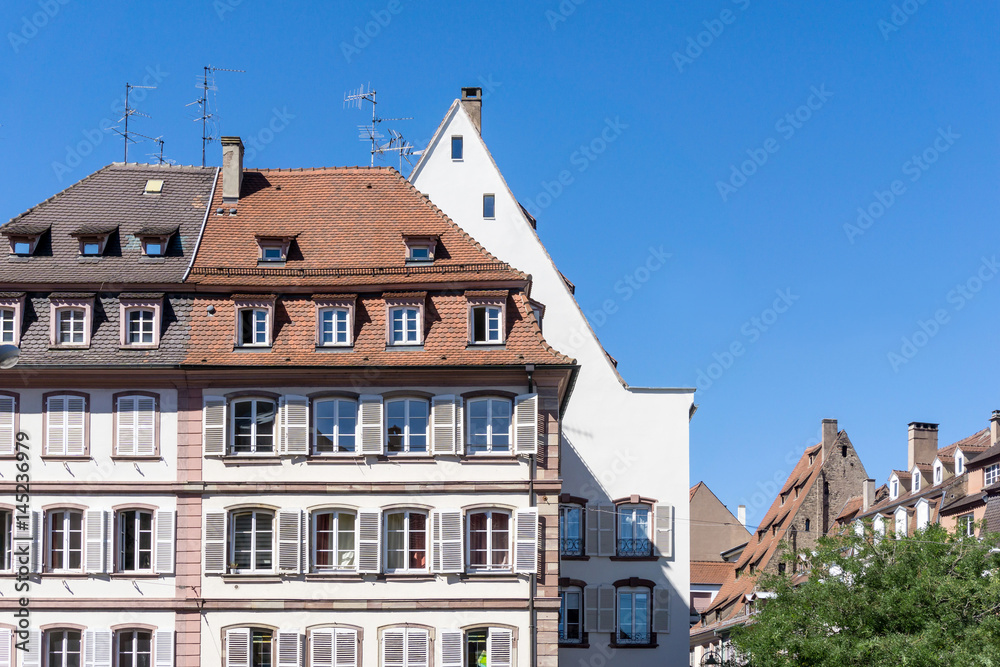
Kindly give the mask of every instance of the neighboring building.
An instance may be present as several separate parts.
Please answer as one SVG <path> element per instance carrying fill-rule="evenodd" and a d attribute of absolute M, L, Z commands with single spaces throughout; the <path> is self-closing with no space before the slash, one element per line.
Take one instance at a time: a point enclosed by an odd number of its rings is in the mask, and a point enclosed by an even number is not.
<path fill-rule="evenodd" d="M 768 592 L 758 590 L 757 581 L 760 573 L 785 573 L 790 566 L 782 559 L 786 551 L 780 546 L 784 541 L 792 551 L 811 548 L 833 525 L 840 511 L 868 476 L 846 432 L 838 431 L 836 420 L 824 419 L 822 423 L 822 442 L 806 449 L 735 564 L 733 576 L 727 580 L 709 607 L 703 611 L 700 622 L 690 630 L 691 664 L 699 665 L 707 650 L 717 651 L 725 660 L 732 657 L 728 638 L 732 628 L 749 621 L 756 609 L 757 600 L 768 597 Z M 790 575 L 798 571 L 798 561 L 792 561 Z"/>
<path fill-rule="evenodd" d="M 546 337 L 555 348 L 578 359 L 581 365 L 571 402 L 562 416 L 561 562 L 559 566 L 563 609 L 560 631 L 560 658 L 568 663 L 629 665 L 640 667 L 682 663 L 687 647 L 690 554 L 687 530 L 674 530 L 690 520 L 683 492 L 689 488 L 689 418 L 694 414 L 693 389 L 631 387 L 621 378 L 573 296 L 574 287 L 557 269 L 535 231 L 536 222 L 513 196 L 481 136 L 482 100 L 480 88 L 463 88 L 461 99 L 454 101 L 410 176 L 412 183 L 495 256 L 532 276 L 532 305 Z"/>
<path fill-rule="evenodd" d="M 733 549 L 746 545 L 750 538 L 750 534 L 745 525 L 745 506 L 738 507 L 739 517 L 733 515 L 703 481 L 690 488 L 690 534 L 691 550 L 690 593 L 691 607 L 690 611 L 692 624 L 700 620 L 700 613 L 708 607 L 735 567 L 735 562 L 726 562 L 722 554 L 727 554 Z"/>

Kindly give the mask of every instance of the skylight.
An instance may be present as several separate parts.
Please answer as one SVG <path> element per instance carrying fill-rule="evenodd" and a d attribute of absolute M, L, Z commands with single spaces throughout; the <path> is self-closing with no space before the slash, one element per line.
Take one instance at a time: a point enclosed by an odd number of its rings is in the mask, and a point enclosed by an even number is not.
<path fill-rule="evenodd" d="M 149 179 L 146 183 L 144 191 L 144 194 L 161 194 L 162 192 L 164 181 L 159 179 Z"/>

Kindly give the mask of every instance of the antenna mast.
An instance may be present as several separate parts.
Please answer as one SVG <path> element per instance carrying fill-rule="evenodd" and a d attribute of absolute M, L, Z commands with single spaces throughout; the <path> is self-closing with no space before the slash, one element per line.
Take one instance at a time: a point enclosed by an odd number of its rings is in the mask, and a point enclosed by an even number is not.
<path fill-rule="evenodd" d="M 147 118 L 151 117 L 131 107 L 129 101 L 131 89 L 155 89 L 155 86 L 146 86 L 132 85 L 126 82 L 125 109 L 124 116 L 118 122 L 124 121 L 124 131 L 119 131 L 116 125 L 113 130 L 124 138 L 124 162 L 128 162 L 128 146 L 130 141 L 135 142 L 130 139 L 130 134 L 128 128 L 128 120 L 131 115 L 138 115 Z M 135 132 L 130 133 L 140 136 L 145 136 Z"/>
<path fill-rule="evenodd" d="M 195 86 L 203 91 L 201 97 L 188 105 L 198 104 L 201 113 L 199 117 L 194 119 L 196 123 L 199 119 L 202 124 L 202 167 L 206 166 L 206 145 L 217 137 L 209 136 L 207 121 L 216 115 L 210 110 L 209 97 L 209 91 L 217 92 L 218 88 L 215 84 L 214 73 L 222 71 L 227 72 L 244 73 L 246 70 L 219 68 L 210 65 L 203 68 L 203 79 Z"/>
<path fill-rule="evenodd" d="M 344 94 L 344 107 L 355 107 L 362 110 L 365 101 L 372 104 L 372 119 L 370 125 L 359 125 L 359 140 L 370 143 L 370 166 L 374 166 L 375 156 L 383 157 L 386 152 L 397 151 L 400 158 L 400 172 L 403 158 L 409 163 L 409 156 L 421 154 L 412 150 L 412 145 L 405 141 L 400 133 L 390 129 L 388 131 L 391 136 L 389 142 L 380 145 L 379 140 L 386 138 L 378 130 L 378 125 L 383 122 L 391 121 L 409 120 L 413 117 L 389 118 L 382 118 L 377 115 L 377 91 L 371 89 L 369 84 Z"/>

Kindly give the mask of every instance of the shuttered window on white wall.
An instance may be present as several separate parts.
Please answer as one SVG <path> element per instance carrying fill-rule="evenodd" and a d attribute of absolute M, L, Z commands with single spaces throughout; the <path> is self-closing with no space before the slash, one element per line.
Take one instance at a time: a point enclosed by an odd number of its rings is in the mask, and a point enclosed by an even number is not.
<path fill-rule="evenodd" d="M 300 455 L 304 456 L 309 454 L 309 400 L 306 396 L 290 395 L 281 397 L 280 404 L 279 452 L 288 455 Z"/>
<path fill-rule="evenodd" d="M 154 634 L 154 667 L 173 667 L 174 663 L 174 632 L 169 630 L 157 630 Z M 122 667 L 120 663 L 118 667 Z M 134 664 L 133 667 L 138 667 Z"/>
<path fill-rule="evenodd" d="M 320 628 L 310 631 L 310 667 L 357 667 L 358 661 L 358 639 L 356 630 L 344 628 Z"/>
<path fill-rule="evenodd" d="M 429 635 L 427 629 L 417 628 L 390 628 L 383 631 L 381 645 L 381 667 L 428 667 L 429 655 Z"/>
<path fill-rule="evenodd" d="M 85 630 L 83 638 L 84 667 L 112 667 L 112 652 L 113 638 L 111 630 Z M 63 666 L 73 665 L 72 661 L 62 662 Z M 68 647 L 72 648 L 72 639 L 65 642 Z M 51 654 L 51 645 L 49 653 Z"/>
<path fill-rule="evenodd" d="M 464 564 L 464 552 L 462 511 L 458 509 L 443 509 L 431 511 L 431 570 L 440 573 L 462 573 Z"/>
<path fill-rule="evenodd" d="M 81 456 L 85 454 L 86 415 L 87 401 L 85 397 L 71 395 L 49 396 L 46 402 L 46 418 L 45 455 Z"/>
<path fill-rule="evenodd" d="M 439 636 L 440 637 L 439 644 L 440 667 L 463 667 L 464 639 L 464 634 L 462 630 L 454 629 L 445 629 L 440 631 Z"/>
<path fill-rule="evenodd" d="M 17 413 L 17 396 L 0 395 L 0 455 L 11 455 L 16 453 L 16 432 L 15 425 Z"/>
<path fill-rule="evenodd" d="M 121 456 L 151 456 L 155 454 L 156 432 L 156 399 L 150 396 L 138 395 L 118 397 L 116 408 L 117 422 L 116 426 L 117 438 L 115 453 Z"/>
<path fill-rule="evenodd" d="M 280 630 L 277 634 L 277 667 L 301 667 L 303 654 L 302 647 L 302 636 L 300 630 Z"/>

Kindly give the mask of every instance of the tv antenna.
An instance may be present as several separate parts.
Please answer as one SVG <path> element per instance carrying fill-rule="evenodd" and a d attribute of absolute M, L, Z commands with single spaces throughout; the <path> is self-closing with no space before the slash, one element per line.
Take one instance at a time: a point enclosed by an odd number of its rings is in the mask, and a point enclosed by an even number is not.
<path fill-rule="evenodd" d="M 128 147 L 130 142 L 137 143 L 130 138 L 130 133 L 128 129 L 128 121 L 130 116 L 135 115 L 141 116 L 150 119 L 150 116 L 131 107 L 129 102 L 130 94 L 132 89 L 155 89 L 155 86 L 143 86 L 126 83 L 125 109 L 123 117 L 119 119 L 118 124 L 124 122 L 124 131 L 118 130 L 117 126 L 113 127 L 114 131 L 124 138 L 124 162 L 128 163 Z M 132 134 L 149 138 L 133 131 Z"/>
<path fill-rule="evenodd" d="M 202 124 L 202 167 L 206 166 L 206 145 L 217 137 L 209 135 L 207 122 L 215 116 L 211 108 L 209 97 L 209 91 L 217 92 L 218 88 L 215 83 L 215 72 L 224 72 L 245 73 L 246 70 L 219 68 L 210 65 L 204 67 L 202 80 L 195 86 L 203 91 L 201 97 L 185 106 L 199 104 L 200 116 L 194 119 L 195 123 L 200 120 Z"/>
<path fill-rule="evenodd" d="M 419 154 L 412 151 L 412 145 L 407 144 L 400 133 L 393 130 L 388 130 L 391 136 L 389 142 L 379 143 L 385 137 L 378 129 L 379 124 L 386 121 L 394 121 L 409 120 L 413 117 L 389 118 L 382 118 L 377 115 L 377 91 L 371 89 L 369 84 L 345 93 L 344 102 L 345 108 L 352 107 L 363 109 L 363 105 L 367 100 L 372 106 L 372 119 L 370 125 L 359 125 L 359 140 L 370 143 L 371 158 L 369 166 L 374 166 L 375 156 L 383 157 L 386 152 L 397 151 L 400 157 L 400 166 L 404 157 L 409 161 L 409 155 Z"/>

